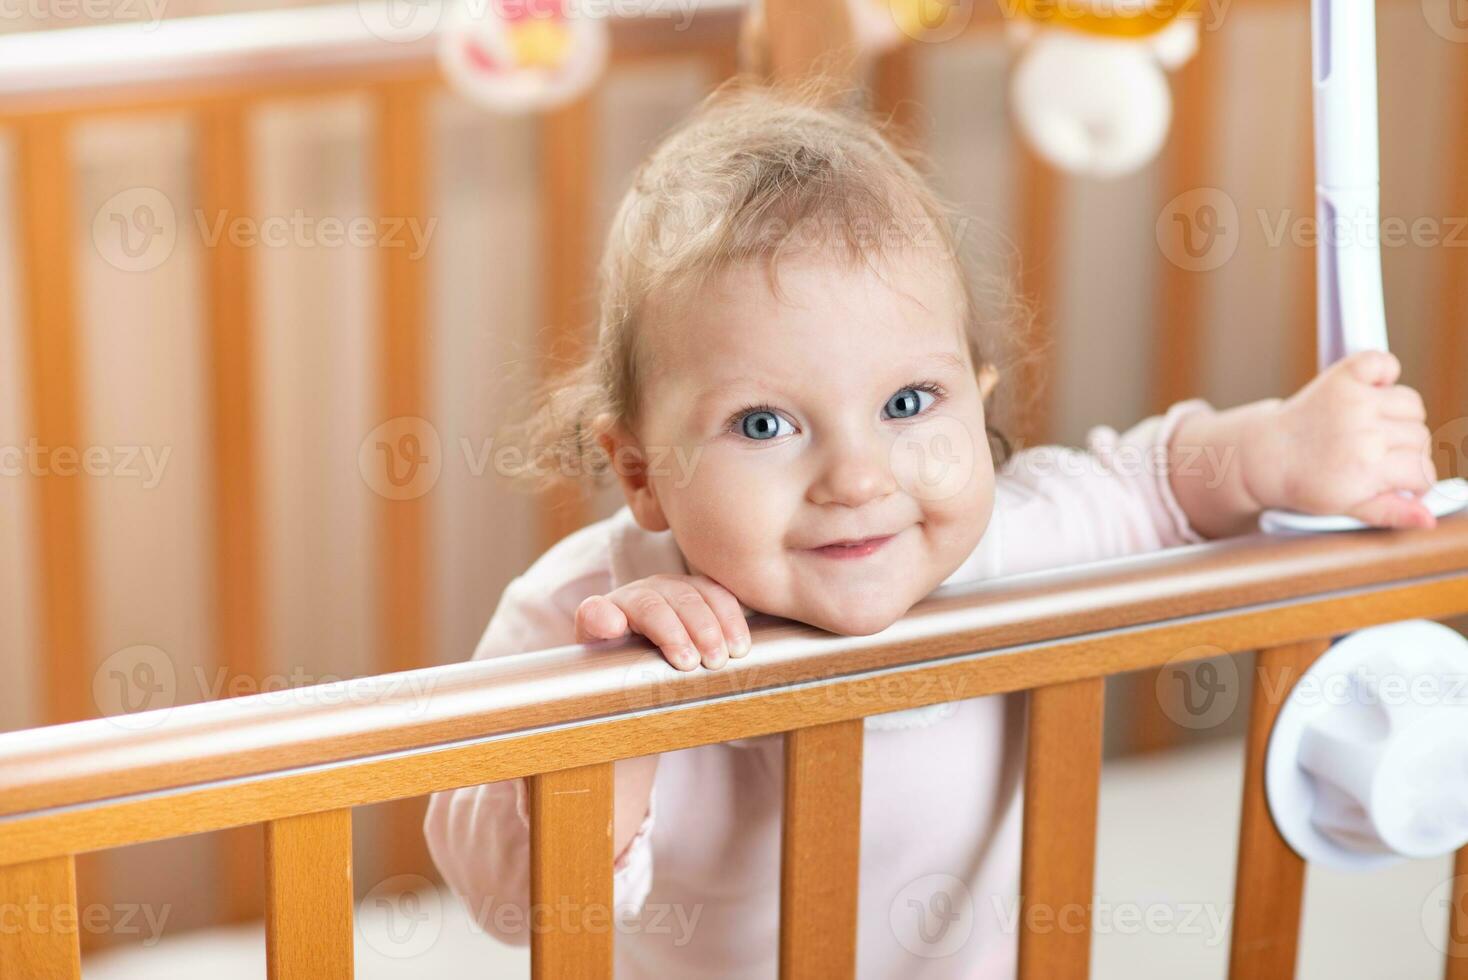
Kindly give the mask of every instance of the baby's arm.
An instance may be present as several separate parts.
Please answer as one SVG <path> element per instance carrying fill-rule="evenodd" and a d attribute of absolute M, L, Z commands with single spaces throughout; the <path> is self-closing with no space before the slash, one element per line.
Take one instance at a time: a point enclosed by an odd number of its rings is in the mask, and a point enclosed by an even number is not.
<path fill-rule="evenodd" d="M 1401 364 L 1390 353 L 1371 351 L 1349 356 L 1326 370 L 1289 399 L 1269 399 L 1226 411 L 1193 413 L 1180 421 L 1169 447 L 1169 470 L 1172 489 L 1191 526 L 1207 537 L 1221 537 L 1253 530 L 1262 508 L 1277 507 L 1309 513 L 1344 513 L 1377 527 L 1433 526 L 1434 518 L 1421 502 L 1398 491 L 1422 494 L 1436 479 L 1422 399 L 1412 388 L 1396 384 Z"/>

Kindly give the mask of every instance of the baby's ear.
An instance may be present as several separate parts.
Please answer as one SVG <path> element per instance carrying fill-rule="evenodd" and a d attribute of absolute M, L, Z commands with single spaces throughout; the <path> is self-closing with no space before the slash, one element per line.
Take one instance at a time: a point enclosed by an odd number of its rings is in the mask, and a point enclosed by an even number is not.
<path fill-rule="evenodd" d="M 987 402 L 988 398 L 999 382 L 1000 374 L 997 368 L 992 363 L 985 363 L 980 369 L 978 377 L 978 383 L 982 401 Z"/>
<path fill-rule="evenodd" d="M 669 526 L 663 514 L 647 472 L 646 454 L 636 436 L 620 421 L 615 421 L 608 413 L 601 413 L 593 420 L 592 429 L 598 444 L 607 453 L 610 467 L 638 524 L 646 530 L 655 531 L 667 530 Z"/>

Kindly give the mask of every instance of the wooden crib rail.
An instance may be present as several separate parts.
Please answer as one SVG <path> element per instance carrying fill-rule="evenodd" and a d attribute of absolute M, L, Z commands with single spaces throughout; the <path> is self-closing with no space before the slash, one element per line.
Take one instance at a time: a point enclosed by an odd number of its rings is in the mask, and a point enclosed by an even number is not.
<path fill-rule="evenodd" d="M 753 625 L 758 655 L 734 661 L 719 671 L 664 671 L 641 639 L 606 648 L 574 646 L 132 714 L 126 727 L 105 718 L 0 735 L 0 817 L 312 766 L 335 765 L 453 743 L 579 724 L 613 726 L 620 714 L 696 707 L 751 693 L 796 695 L 796 685 L 823 685 L 856 695 L 882 674 L 898 679 L 946 669 L 964 680 L 963 697 L 1025 689 L 1161 665 L 1177 651 L 1206 642 L 1234 651 L 1316 638 L 1411 616 L 1447 617 L 1468 609 L 1468 513 L 1444 519 L 1436 529 L 1293 538 L 1256 535 L 938 591 L 883 633 L 870 637 L 840 637 L 803 625 L 758 616 Z M 914 686 L 910 692 L 882 697 L 881 711 L 952 699 Z M 751 716 L 716 741 L 780 731 Z M 822 706 L 832 722 L 875 713 L 854 702 Z M 1067 651 L 1064 657 L 1041 656 L 1039 648 Z M 608 745 L 600 762 L 619 757 Z M 0 834 L 0 859 L 10 841 Z"/>
<path fill-rule="evenodd" d="M 246 98 L 259 101 L 373 88 L 384 84 L 436 82 L 438 29 L 419 37 L 389 38 L 374 33 L 364 14 L 370 2 L 169 19 L 145 32 L 130 24 L 95 26 L 0 37 L 0 124 L 41 116 L 70 117 L 185 110 Z M 614 66 L 661 58 L 694 56 L 731 44 L 744 4 L 741 0 L 699 0 L 696 16 L 674 16 L 678 11 L 651 4 L 648 16 L 610 16 L 610 60 Z"/>
<path fill-rule="evenodd" d="M 128 716 L 126 725 L 106 719 L 0 735 L 0 896 L 37 895 L 54 908 L 76 908 L 73 854 L 254 823 L 267 824 L 268 957 L 272 977 L 350 977 L 350 808 L 461 786 L 526 776 L 530 781 L 532 901 L 611 913 L 611 763 L 619 758 L 785 732 L 787 772 L 780 963 L 785 978 L 854 974 L 862 718 L 875 713 L 1000 692 L 1032 690 L 1020 950 L 1024 978 L 1086 975 L 1104 676 L 1163 664 L 1189 648 L 1264 649 L 1254 687 L 1232 948 L 1234 977 L 1289 976 L 1293 971 L 1303 865 L 1277 836 L 1263 801 L 1262 755 L 1278 700 L 1333 634 L 1410 617 L 1443 618 L 1468 613 L 1468 514 L 1429 530 L 1286 539 L 1255 536 L 939 591 L 878 637 L 839 637 L 793 623 L 759 620 L 752 654 L 718 671 L 676 672 L 642 643 L 566 648 Z M 550 926 L 531 938 L 535 976 L 610 976 L 611 931 Z M 75 942 L 23 931 L 0 934 L 0 961 L 47 964 L 37 975 L 75 976 Z M 1074 911 L 1061 929 L 1033 929 L 1029 910 Z"/>

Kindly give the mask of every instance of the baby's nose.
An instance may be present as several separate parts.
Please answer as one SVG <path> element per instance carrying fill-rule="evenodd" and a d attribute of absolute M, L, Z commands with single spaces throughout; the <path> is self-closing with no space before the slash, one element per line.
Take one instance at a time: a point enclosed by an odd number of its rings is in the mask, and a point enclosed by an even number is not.
<path fill-rule="evenodd" d="M 889 448 L 873 446 L 846 447 L 834 453 L 810 491 L 810 499 L 816 504 L 838 504 L 850 507 L 856 507 L 892 493 L 897 485 L 892 471 Z"/>

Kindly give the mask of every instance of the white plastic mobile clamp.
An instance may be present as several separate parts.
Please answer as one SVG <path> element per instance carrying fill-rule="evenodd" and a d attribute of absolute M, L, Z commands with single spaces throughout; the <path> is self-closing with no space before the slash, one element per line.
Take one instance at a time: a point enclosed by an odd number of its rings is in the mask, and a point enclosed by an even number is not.
<path fill-rule="evenodd" d="M 1468 639 L 1442 624 L 1419 620 L 1362 630 L 1335 643 L 1300 679 L 1282 706 L 1271 734 L 1265 768 L 1266 797 L 1274 822 L 1287 843 L 1305 860 L 1344 870 L 1369 870 L 1409 859 L 1440 856 L 1468 844 Z"/>

